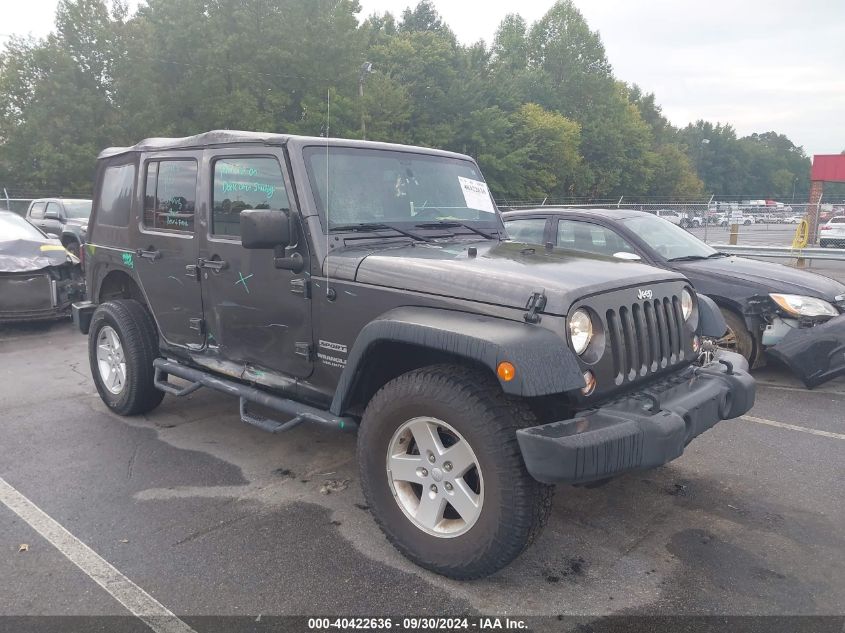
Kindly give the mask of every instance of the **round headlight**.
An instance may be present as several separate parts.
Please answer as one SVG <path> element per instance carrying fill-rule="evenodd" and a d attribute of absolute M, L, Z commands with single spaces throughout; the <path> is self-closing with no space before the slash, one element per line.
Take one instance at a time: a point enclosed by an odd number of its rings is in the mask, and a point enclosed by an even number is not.
<path fill-rule="evenodd" d="M 571 316 L 569 322 L 570 338 L 574 351 L 579 355 L 583 353 L 587 348 L 593 335 L 593 330 L 592 321 L 587 311 L 582 309 L 578 309 Z"/>
<path fill-rule="evenodd" d="M 693 299 L 691 294 L 689 290 L 685 288 L 681 294 L 681 303 L 682 315 L 685 322 L 692 316 L 693 310 Z"/>

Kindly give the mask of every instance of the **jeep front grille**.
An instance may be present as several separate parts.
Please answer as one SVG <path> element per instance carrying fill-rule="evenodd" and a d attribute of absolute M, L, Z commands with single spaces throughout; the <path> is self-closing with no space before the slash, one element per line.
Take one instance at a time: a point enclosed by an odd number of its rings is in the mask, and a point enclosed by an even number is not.
<path fill-rule="evenodd" d="M 616 385 L 659 371 L 684 359 L 684 323 L 678 294 L 615 308 L 606 311 L 607 340 L 612 358 Z"/>

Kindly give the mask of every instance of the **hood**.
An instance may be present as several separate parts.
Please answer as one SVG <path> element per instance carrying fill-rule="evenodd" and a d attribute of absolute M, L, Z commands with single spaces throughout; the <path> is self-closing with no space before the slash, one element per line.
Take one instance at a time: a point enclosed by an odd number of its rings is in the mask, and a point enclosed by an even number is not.
<path fill-rule="evenodd" d="M 78 264 L 79 260 L 68 252 L 58 240 L 33 240 L 20 239 L 0 241 L 0 273 L 9 272 L 20 272 L 40 270 L 52 266 L 59 266 L 65 264 Z"/>
<path fill-rule="evenodd" d="M 332 252 L 328 262 L 330 277 L 363 283 L 520 309 L 524 309 L 533 291 L 544 290 L 547 300 L 544 313 L 565 315 L 572 304 L 586 296 L 621 288 L 674 280 L 685 281 L 682 275 L 643 264 L 558 249 L 548 250 L 541 246 L 512 242 L 485 241 L 481 242 L 413 243 L 385 247 L 383 242 L 376 247 L 350 247 Z M 477 254 L 470 257 L 469 248 L 476 248 Z"/>
<path fill-rule="evenodd" d="M 68 218 L 65 223 L 66 228 L 76 228 L 83 232 L 83 226 L 87 231 L 87 226 L 89 222 L 89 218 L 84 218 L 80 219 L 76 218 Z"/>
<path fill-rule="evenodd" d="M 836 301 L 835 297 L 845 294 L 845 285 L 827 277 L 780 264 L 733 256 L 719 258 L 672 263 L 674 269 L 685 274 L 701 293 L 729 296 L 740 294 L 747 296 L 746 290 L 750 287 L 761 294 L 776 292 L 816 297 L 831 302 Z M 719 285 L 720 291 L 713 291 L 712 285 Z M 729 289 L 734 287 L 733 294 Z"/>

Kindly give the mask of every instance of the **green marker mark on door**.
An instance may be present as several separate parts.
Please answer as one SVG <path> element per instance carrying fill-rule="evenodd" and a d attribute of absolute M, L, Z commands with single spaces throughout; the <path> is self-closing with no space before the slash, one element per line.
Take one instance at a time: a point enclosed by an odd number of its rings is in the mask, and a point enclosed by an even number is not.
<path fill-rule="evenodd" d="M 122 253 L 122 260 L 124 265 L 134 270 L 134 259 L 132 253 Z"/>
<path fill-rule="evenodd" d="M 250 291 L 247 284 L 247 280 L 251 278 L 255 274 L 251 274 L 245 277 L 243 275 L 240 271 L 239 274 L 239 280 L 235 281 L 235 285 L 239 284 L 243 284 L 244 288 L 249 295 Z"/>

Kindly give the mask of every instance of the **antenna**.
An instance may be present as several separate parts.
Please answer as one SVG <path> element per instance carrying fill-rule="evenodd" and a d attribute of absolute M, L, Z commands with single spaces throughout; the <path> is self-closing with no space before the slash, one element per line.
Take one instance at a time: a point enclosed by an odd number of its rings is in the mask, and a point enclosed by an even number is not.
<path fill-rule="evenodd" d="M 327 112 L 325 133 L 326 133 L 326 232 L 326 256 L 325 260 L 326 276 L 326 291 L 327 297 L 330 293 L 330 280 L 329 253 L 330 241 L 329 237 L 330 225 L 330 201 L 331 197 L 329 180 L 330 176 L 329 163 L 330 113 L 330 87 L 327 90 Z"/>

